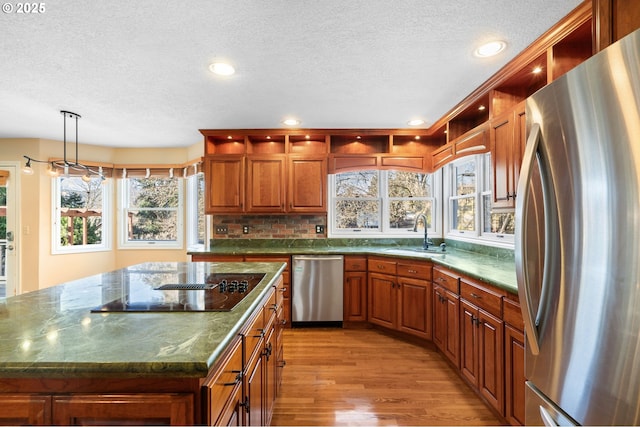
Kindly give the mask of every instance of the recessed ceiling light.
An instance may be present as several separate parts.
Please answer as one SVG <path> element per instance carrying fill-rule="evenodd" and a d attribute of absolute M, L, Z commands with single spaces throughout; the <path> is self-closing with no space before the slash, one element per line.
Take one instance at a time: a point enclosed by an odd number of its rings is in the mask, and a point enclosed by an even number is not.
<path fill-rule="evenodd" d="M 209 70 L 213 73 L 217 75 L 224 76 L 232 76 L 235 72 L 235 68 L 231 64 L 224 62 L 214 62 L 209 65 Z"/>
<path fill-rule="evenodd" d="M 478 110 L 483 111 L 487 108 L 483 105 L 480 105 L 478 108 Z"/>
<path fill-rule="evenodd" d="M 532 73 L 537 74 L 538 74 L 542 72 L 542 68 L 541 66 L 537 66 L 533 68 Z"/>
<path fill-rule="evenodd" d="M 478 47 L 474 52 L 475 55 L 479 57 L 490 57 L 496 55 L 502 51 L 506 48 L 506 42 L 502 41 L 493 41 L 484 44 Z"/>
<path fill-rule="evenodd" d="M 282 123 L 287 126 L 295 126 L 301 124 L 301 121 L 297 119 L 293 118 L 288 118 L 284 120 L 283 119 Z"/>
<path fill-rule="evenodd" d="M 424 124 L 425 122 L 424 120 L 420 119 L 413 119 L 411 120 L 410 120 L 406 123 L 410 126 L 419 126 Z"/>

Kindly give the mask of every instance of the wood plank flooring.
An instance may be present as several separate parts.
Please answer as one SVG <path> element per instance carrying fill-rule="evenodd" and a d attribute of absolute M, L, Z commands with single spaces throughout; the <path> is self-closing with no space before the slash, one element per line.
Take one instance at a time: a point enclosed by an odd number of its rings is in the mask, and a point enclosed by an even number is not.
<path fill-rule="evenodd" d="M 460 378 L 437 351 L 406 342 L 376 329 L 330 329 L 307 328 L 284 330 L 284 351 L 287 364 L 284 369 L 282 391 L 275 404 L 272 426 L 327 425 L 500 425 L 501 423 Z"/>

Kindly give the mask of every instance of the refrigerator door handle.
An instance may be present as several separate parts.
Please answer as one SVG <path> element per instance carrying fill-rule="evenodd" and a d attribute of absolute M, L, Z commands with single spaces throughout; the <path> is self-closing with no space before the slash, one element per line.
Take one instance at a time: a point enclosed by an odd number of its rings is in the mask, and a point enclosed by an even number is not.
<path fill-rule="evenodd" d="M 530 350 L 535 355 L 539 354 L 539 340 L 535 319 L 535 315 L 528 278 L 527 263 L 527 235 L 525 228 L 528 212 L 526 203 L 528 199 L 529 186 L 541 136 L 541 129 L 539 123 L 534 123 L 531 127 L 529 136 L 527 140 L 518 186 L 517 193 L 520 197 L 516 198 L 516 211 L 521 214 L 516 215 L 515 238 L 516 253 L 515 262 L 519 298 L 521 305 L 526 334 Z"/>
<path fill-rule="evenodd" d="M 559 424 L 555 422 L 555 421 L 550 413 L 544 407 L 540 406 L 540 415 L 543 422 L 545 426 L 553 427 L 554 426 L 558 426 Z"/>

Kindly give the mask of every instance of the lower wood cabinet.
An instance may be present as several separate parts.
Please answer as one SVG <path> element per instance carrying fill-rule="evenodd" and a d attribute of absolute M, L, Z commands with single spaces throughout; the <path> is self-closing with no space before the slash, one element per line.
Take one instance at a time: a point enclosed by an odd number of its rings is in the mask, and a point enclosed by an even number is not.
<path fill-rule="evenodd" d="M 505 297 L 504 302 L 505 338 L 504 350 L 505 352 L 505 418 L 512 425 L 524 425 L 525 421 L 525 355 L 524 326 L 520 309 L 520 304 Z"/>
<path fill-rule="evenodd" d="M 132 425 L 136 424 L 157 425 L 189 425 L 194 423 L 194 396 L 190 394 L 175 394 L 113 395 L 76 394 L 68 396 L 52 396 L 52 424 L 57 425 Z"/>
<path fill-rule="evenodd" d="M 5 393 L 0 395 L 0 424 L 5 425 L 44 425 L 51 424 L 51 396 L 47 395 L 31 394 L 27 393 L 9 394 Z"/>
<path fill-rule="evenodd" d="M 432 335 L 431 272 L 432 264 L 428 262 L 410 262 L 385 258 L 369 257 L 368 263 L 369 267 L 368 293 L 369 301 L 368 307 L 369 313 L 369 322 L 391 329 L 414 335 L 426 339 L 431 339 Z"/>
<path fill-rule="evenodd" d="M 344 322 L 367 322 L 367 260 L 366 256 L 346 256 L 344 257 L 343 302 L 344 306 L 343 315 Z"/>
<path fill-rule="evenodd" d="M 438 348 L 450 361 L 455 366 L 459 368 L 460 364 L 460 328 L 459 305 L 459 276 L 452 272 L 441 267 L 433 267 L 433 341 Z"/>

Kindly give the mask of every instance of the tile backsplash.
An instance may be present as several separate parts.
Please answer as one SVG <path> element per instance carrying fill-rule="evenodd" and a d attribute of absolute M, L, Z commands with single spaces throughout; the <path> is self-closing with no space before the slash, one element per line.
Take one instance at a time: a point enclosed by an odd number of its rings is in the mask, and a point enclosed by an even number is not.
<path fill-rule="evenodd" d="M 327 219 L 326 215 L 262 215 L 258 216 L 254 215 L 241 216 L 233 215 L 213 215 L 213 239 L 323 239 L 327 237 L 326 230 Z M 226 226 L 226 233 L 219 233 L 215 230 L 218 226 Z M 317 226 L 320 226 L 322 231 L 318 234 L 316 231 Z M 244 227 L 248 227 L 248 233 L 244 233 Z"/>

